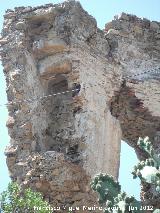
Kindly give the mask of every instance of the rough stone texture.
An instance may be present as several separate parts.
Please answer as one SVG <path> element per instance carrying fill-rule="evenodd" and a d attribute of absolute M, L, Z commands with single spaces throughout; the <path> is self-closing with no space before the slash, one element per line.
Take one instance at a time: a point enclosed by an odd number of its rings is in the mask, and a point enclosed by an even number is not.
<path fill-rule="evenodd" d="M 153 140 L 155 149 L 159 150 L 160 118 L 159 104 L 160 98 L 159 87 L 160 59 L 160 24 L 123 13 L 120 17 L 116 16 L 114 20 L 106 25 L 104 31 L 98 29 L 95 19 L 86 13 L 78 2 L 70 1 L 55 5 L 50 4 L 34 8 L 28 7 L 20 7 L 13 10 L 7 10 L 4 16 L 4 25 L 0 42 L 1 48 L 1 57 L 7 84 L 9 118 L 7 125 L 11 141 L 10 146 L 6 148 L 7 163 L 12 179 L 16 180 L 25 186 L 31 186 L 44 194 L 51 204 L 79 206 L 85 204 L 94 206 L 96 198 L 89 186 L 90 178 L 98 172 L 106 172 L 118 178 L 120 151 L 120 142 L 122 138 L 130 145 L 135 148 L 137 154 L 140 159 L 147 157 L 137 147 L 136 142 L 139 136 L 147 135 Z M 143 184 L 142 201 L 158 206 L 154 191 Z M 78 92 L 70 92 L 56 96 L 40 97 L 70 90 L 80 88 Z"/>

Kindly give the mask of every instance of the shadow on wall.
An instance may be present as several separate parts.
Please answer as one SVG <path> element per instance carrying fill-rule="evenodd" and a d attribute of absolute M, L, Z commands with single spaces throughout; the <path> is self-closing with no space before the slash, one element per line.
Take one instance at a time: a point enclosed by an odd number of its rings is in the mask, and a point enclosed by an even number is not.
<path fill-rule="evenodd" d="M 123 141 L 121 141 L 121 147 L 120 164 L 119 177 L 119 181 L 122 187 L 122 191 L 125 191 L 129 196 L 134 195 L 134 197 L 138 200 L 140 200 L 140 181 L 137 179 L 133 179 L 131 172 L 135 164 L 136 165 L 138 163 L 138 159 L 135 152 L 133 148 L 128 145 L 128 144 Z"/>

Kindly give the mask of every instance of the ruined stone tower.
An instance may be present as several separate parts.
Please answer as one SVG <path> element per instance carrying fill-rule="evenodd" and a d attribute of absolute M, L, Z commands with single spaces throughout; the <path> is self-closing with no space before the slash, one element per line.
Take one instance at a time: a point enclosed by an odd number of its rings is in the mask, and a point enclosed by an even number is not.
<path fill-rule="evenodd" d="M 89 186 L 90 178 L 100 172 L 106 172 L 118 178 L 121 138 L 134 148 L 140 159 L 146 157 L 137 147 L 136 142 L 139 136 L 149 136 L 153 142 L 156 149 L 160 151 L 160 78 L 160 23 L 138 18 L 124 13 L 106 25 L 104 31 L 98 29 L 95 19 L 83 10 L 79 2 L 73 1 L 68 1 L 57 5 L 49 4 L 35 8 L 29 7 L 19 7 L 14 10 L 7 10 L 4 16 L 4 25 L 0 42 L 2 62 L 7 84 L 7 90 L 9 118 L 7 124 L 10 137 L 10 146 L 6 148 L 7 163 L 12 179 L 17 181 L 24 186 L 30 186 L 43 193 L 44 197 L 52 204 L 79 206 L 87 203 L 89 205 L 95 204 L 95 196 L 91 191 Z M 142 200 L 149 201 L 155 205 L 155 195 L 147 186 L 143 186 Z"/>

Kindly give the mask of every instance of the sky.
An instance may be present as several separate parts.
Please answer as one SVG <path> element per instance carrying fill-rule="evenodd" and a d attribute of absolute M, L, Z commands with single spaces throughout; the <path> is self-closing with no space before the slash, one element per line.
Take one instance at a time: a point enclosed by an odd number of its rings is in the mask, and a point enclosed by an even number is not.
<path fill-rule="evenodd" d="M 104 29 L 105 24 L 113 19 L 114 16 L 123 12 L 132 14 L 152 20 L 160 21 L 160 0 L 79 0 L 85 10 L 90 14 L 96 18 L 97 22 L 99 28 Z M 122 189 L 126 191 L 129 195 L 135 195 L 135 197 L 139 198 L 139 193 L 140 189 L 138 181 L 133 181 L 130 172 L 133 166 L 137 163 L 137 159 L 135 154 L 131 147 L 129 147 L 126 143 L 122 142 L 121 153 L 121 160 L 120 173 L 119 180 L 122 185 Z M 5 162 L 4 150 L 6 145 L 9 143 L 9 137 L 5 125 L 7 118 L 7 111 L 6 107 L 0 106 L 0 192 L 5 189 L 9 181 L 9 177 L 7 168 Z M 12 9 L 18 6 L 36 6 L 49 3 L 59 3 L 63 0 L 54 0 L 56 1 L 48 0 L 0 0 L 0 32 L 3 24 L 3 15 L 6 9 Z M 5 82 L 5 78 L 4 78 L 2 66 L 0 64 L 0 80 L 1 84 L 0 91 L 0 104 L 6 103 Z"/>

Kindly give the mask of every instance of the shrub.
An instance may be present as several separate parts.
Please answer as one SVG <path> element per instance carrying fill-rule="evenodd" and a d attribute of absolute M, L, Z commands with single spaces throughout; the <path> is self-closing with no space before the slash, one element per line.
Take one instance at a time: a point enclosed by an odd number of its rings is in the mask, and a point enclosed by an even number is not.
<path fill-rule="evenodd" d="M 1 205 L 1 209 L 3 213 L 36 213 L 34 212 L 43 213 L 49 213 L 51 208 L 49 204 L 45 201 L 44 201 L 42 196 L 41 193 L 32 191 L 30 188 L 26 189 L 22 191 L 20 187 L 16 182 L 11 182 L 13 183 L 9 183 L 7 190 L 1 193 L 1 197 L 0 199 Z"/>

